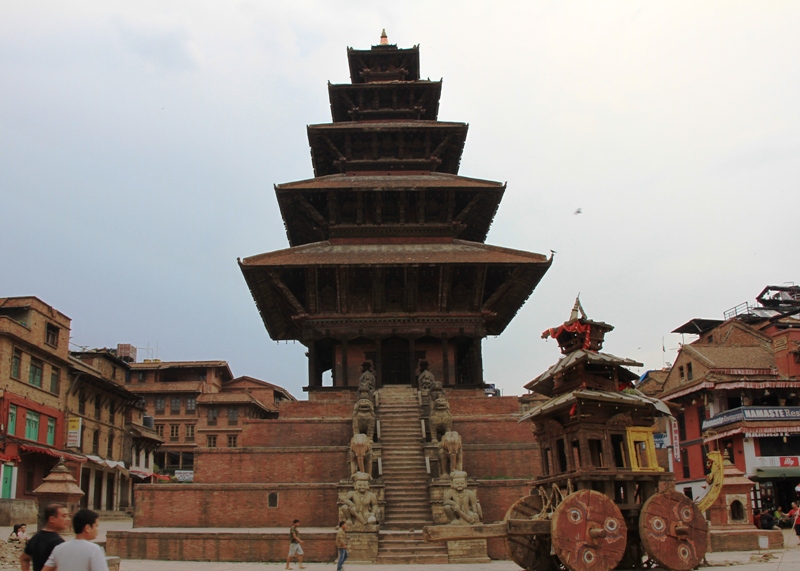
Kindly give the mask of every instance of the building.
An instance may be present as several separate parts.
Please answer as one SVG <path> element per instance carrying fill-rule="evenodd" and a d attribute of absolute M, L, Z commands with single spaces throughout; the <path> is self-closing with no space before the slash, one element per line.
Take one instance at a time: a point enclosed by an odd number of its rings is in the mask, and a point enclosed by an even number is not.
<path fill-rule="evenodd" d="M 157 478 L 153 471 L 155 452 L 164 441 L 156 434 L 151 422 L 146 420 L 143 399 L 125 388 L 130 378 L 130 363 L 136 359 L 135 347 L 120 345 L 115 349 L 96 349 L 72 352 L 70 357 L 79 362 L 73 370 L 73 389 L 68 397 L 69 416 L 78 423 L 80 434 L 76 450 L 86 455 L 90 462 L 83 468 L 80 484 L 85 494 L 81 505 L 94 509 L 127 509 L 133 507 L 133 485 Z"/>
<path fill-rule="evenodd" d="M 419 48 L 399 49 L 396 45 L 382 44 L 367 50 L 347 49 L 351 84 L 328 84 L 332 122 L 307 127 L 315 178 L 277 185 L 275 189 L 291 248 L 243 258 L 239 264 L 269 335 L 276 340 L 296 340 L 307 346 L 309 399 L 321 391 L 344 388 L 356 389 L 365 361 L 374 369 L 377 385 L 416 384 L 421 359 L 445 387 L 483 387 L 482 338 L 501 334 L 549 268 L 552 260 L 542 255 L 483 244 L 506 187 L 502 183 L 458 176 L 468 124 L 437 121 L 441 82 L 419 79 Z"/>
<path fill-rule="evenodd" d="M 437 121 L 441 83 L 419 79 L 419 48 L 400 49 L 385 39 L 368 50 L 347 49 L 351 83 L 328 86 L 333 123 L 307 127 L 315 178 L 276 186 L 276 193 L 291 247 L 241 259 L 240 267 L 268 333 L 274 340 L 298 340 L 308 349 L 307 401 L 280 400 L 276 416 L 239 395 L 235 403 L 265 417 L 244 419 L 231 430 L 226 391 L 195 391 L 199 417 L 196 422 L 193 484 L 137 486 L 135 527 L 201 527 L 209 524 L 195 515 L 213 512 L 215 527 L 250 528 L 256 520 L 267 526 L 285 526 L 298 517 L 305 526 L 332 529 L 340 519 L 341 495 L 353 490 L 349 455 L 360 376 L 370 370 L 375 381 L 373 455 L 371 486 L 383 513 L 379 524 L 392 531 L 360 541 L 360 554 L 377 562 L 448 561 L 448 549 L 425 544 L 420 530 L 442 512 L 439 447 L 429 433 L 431 404 L 418 388 L 422 371 L 442 384 L 453 423 L 463 442 L 463 467 L 479 494 L 485 522 L 501 520 L 511 504 L 529 492 L 529 482 L 539 471 L 538 451 L 529 428 L 517 422 L 521 406 L 518 397 L 488 396 L 483 376 L 482 339 L 502 332 L 550 267 L 552 257 L 484 244 L 506 185 L 457 175 L 468 125 Z M 250 538 L 234 533 L 224 535 L 206 534 L 220 560 L 274 561 L 285 557 L 285 533 L 264 533 Z M 134 531 L 109 533 L 108 551 L 126 558 L 153 558 L 154 541 Z M 203 557 L 183 535 L 162 529 L 159 538 L 169 537 L 169 558 Z M 309 542 L 305 561 L 329 561 L 334 533 L 325 531 Z M 505 542 L 492 538 L 481 556 L 506 558 Z M 133 392 L 145 387 L 149 405 L 162 386 L 144 384 L 130 386 Z M 131 381 L 137 383 L 136 364 Z"/>
<path fill-rule="evenodd" d="M 64 455 L 73 470 L 87 460 L 82 456 L 63 453 L 66 431 L 66 396 L 69 385 L 69 371 L 74 364 L 69 355 L 71 319 L 34 296 L 0 298 L 0 439 L 0 459 L 2 463 L 2 483 L 0 497 L 12 499 L 34 499 L 33 492 L 57 462 L 60 455 Z"/>
<path fill-rule="evenodd" d="M 696 336 L 693 341 L 682 346 L 659 395 L 663 400 L 681 405 L 683 409 L 677 418 L 680 458 L 675 465 L 678 489 L 691 496 L 698 496 L 705 483 L 705 456 L 708 450 L 717 448 L 726 450 L 735 466 L 759 484 L 753 503 L 754 508 L 781 505 L 786 511 L 797 496 L 796 487 L 800 482 L 800 286 L 767 286 L 756 299 L 756 304 L 744 303 L 728 311 L 723 319 L 692 319 L 673 332 Z"/>
<path fill-rule="evenodd" d="M 178 471 L 185 473 L 180 477 L 189 480 L 194 469 L 195 452 L 198 446 L 237 448 L 241 442 L 239 437 L 244 419 L 277 418 L 278 402 L 296 400 L 284 388 L 250 377 L 234 378 L 226 361 L 203 361 L 169 362 L 152 359 L 141 363 L 131 362 L 129 379 L 125 387 L 143 399 L 145 418 L 152 417 L 155 435 L 164 442 L 155 454 L 153 468 L 162 474 Z M 137 445 L 140 451 L 145 450 L 147 445 L 143 442 Z M 145 472 L 149 467 L 139 465 Z"/>

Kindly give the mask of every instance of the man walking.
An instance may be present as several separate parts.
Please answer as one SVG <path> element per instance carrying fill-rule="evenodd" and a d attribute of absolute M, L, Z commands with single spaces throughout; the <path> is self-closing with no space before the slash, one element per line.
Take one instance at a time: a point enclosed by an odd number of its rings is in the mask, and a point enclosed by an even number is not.
<path fill-rule="evenodd" d="M 54 548 L 42 571 L 94 571 L 108 571 L 105 554 L 100 546 L 92 541 L 97 537 L 99 529 L 98 514 L 90 509 L 82 509 L 77 512 L 73 519 L 73 527 L 75 534 L 75 540 L 60 544 Z"/>
<path fill-rule="evenodd" d="M 300 569 L 304 569 L 303 560 L 303 550 L 301 545 L 303 542 L 299 535 L 298 527 L 301 520 L 295 519 L 291 528 L 290 529 L 290 547 L 285 569 L 293 569 L 290 565 L 293 557 L 297 557 Z"/>
<path fill-rule="evenodd" d="M 29 539 L 24 551 L 20 558 L 20 566 L 22 571 L 30 571 L 31 561 L 33 564 L 33 571 L 41 571 L 54 548 L 65 541 L 60 535 L 69 525 L 70 521 L 68 509 L 62 504 L 58 503 L 52 503 L 46 506 L 44 513 L 45 526 Z"/>
<path fill-rule="evenodd" d="M 342 571 L 344 562 L 347 560 L 348 556 L 347 548 L 346 529 L 347 524 L 346 521 L 340 521 L 336 537 L 336 546 L 338 550 L 338 556 L 337 571 Z"/>

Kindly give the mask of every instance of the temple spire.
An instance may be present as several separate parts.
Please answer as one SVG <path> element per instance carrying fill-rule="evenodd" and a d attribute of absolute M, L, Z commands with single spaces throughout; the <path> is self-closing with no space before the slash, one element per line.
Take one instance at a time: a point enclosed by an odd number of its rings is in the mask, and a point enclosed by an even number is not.
<path fill-rule="evenodd" d="M 587 319 L 587 316 L 583 308 L 579 298 L 580 294 L 576 295 L 576 299 L 570 315 L 569 322 L 577 321 L 579 312 L 582 319 Z"/>
<path fill-rule="evenodd" d="M 382 31 L 380 38 L 380 45 L 388 45 L 388 37 L 386 32 L 383 28 Z"/>

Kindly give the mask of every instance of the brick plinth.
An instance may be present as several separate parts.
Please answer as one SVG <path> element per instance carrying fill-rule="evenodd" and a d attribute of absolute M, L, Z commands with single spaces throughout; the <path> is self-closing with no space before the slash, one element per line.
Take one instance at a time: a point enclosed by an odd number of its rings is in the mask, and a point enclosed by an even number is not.
<path fill-rule="evenodd" d="M 124 559 L 136 559 L 186 561 L 276 562 L 286 560 L 289 545 L 288 526 L 286 530 L 270 532 L 197 532 L 176 529 L 153 531 L 149 530 L 135 531 L 107 531 L 106 553 Z M 301 530 L 303 540 L 304 560 L 308 562 L 333 562 L 336 554 L 335 532 L 310 532 Z"/>
<path fill-rule="evenodd" d="M 483 539 L 475 540 L 456 540 L 447 542 L 448 554 L 449 563 L 486 563 L 490 560 L 487 554 L 487 540 Z"/>
<path fill-rule="evenodd" d="M 372 533 L 354 532 L 347 532 L 348 554 L 348 562 L 357 563 L 373 563 L 377 559 L 378 551 L 379 536 L 377 532 Z"/>
<path fill-rule="evenodd" d="M 782 531 L 776 530 L 761 530 L 753 528 L 747 529 L 738 528 L 734 529 L 712 529 L 710 533 L 710 551 L 744 551 L 759 550 L 758 536 L 764 536 L 768 537 L 769 545 L 769 549 L 776 549 L 783 548 L 784 544 Z"/>
<path fill-rule="evenodd" d="M 337 503 L 337 484 L 290 484 L 194 484 L 162 484 L 140 485 L 135 487 L 135 502 L 134 527 L 243 528 L 258 526 L 289 526 L 295 518 L 312 527 L 335 527 L 338 522 Z M 269 507 L 269 494 L 277 494 L 277 507 Z"/>

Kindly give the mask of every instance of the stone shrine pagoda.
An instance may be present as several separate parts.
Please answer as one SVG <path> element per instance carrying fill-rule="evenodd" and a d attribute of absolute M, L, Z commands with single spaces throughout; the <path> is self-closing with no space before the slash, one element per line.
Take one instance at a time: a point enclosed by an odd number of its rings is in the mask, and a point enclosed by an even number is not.
<path fill-rule="evenodd" d="M 323 388 L 323 374 L 330 370 L 333 388 L 356 388 L 363 363 L 367 362 L 375 373 L 377 387 L 395 384 L 416 386 L 419 362 L 426 360 L 431 372 L 446 387 L 483 385 L 481 339 L 502 332 L 549 268 L 551 260 L 539 254 L 485 245 L 486 237 L 506 185 L 457 175 L 468 127 L 465 123 L 437 121 L 442 81 L 420 80 L 419 48 L 401 49 L 388 43 L 384 34 L 380 44 L 368 50 L 347 49 L 351 84 L 328 84 L 333 123 L 307 126 L 315 178 L 278 185 L 275 189 L 291 248 L 240 259 L 240 266 L 270 336 L 276 340 L 298 340 L 308 348 L 308 390 L 311 394 Z"/>

